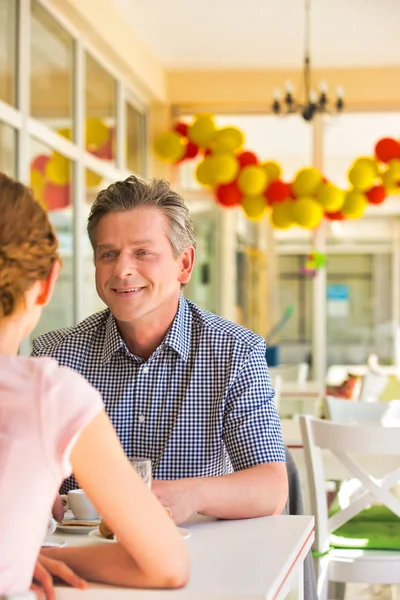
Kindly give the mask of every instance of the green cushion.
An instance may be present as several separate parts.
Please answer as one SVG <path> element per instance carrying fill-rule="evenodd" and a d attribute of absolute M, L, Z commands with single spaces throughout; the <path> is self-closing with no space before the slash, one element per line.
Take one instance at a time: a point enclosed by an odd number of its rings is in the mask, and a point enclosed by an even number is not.
<path fill-rule="evenodd" d="M 366 509 L 332 533 L 330 540 L 331 547 L 338 548 L 367 549 L 390 550 L 400 550 L 400 518 L 397 516 L 385 506 L 373 506 Z"/>

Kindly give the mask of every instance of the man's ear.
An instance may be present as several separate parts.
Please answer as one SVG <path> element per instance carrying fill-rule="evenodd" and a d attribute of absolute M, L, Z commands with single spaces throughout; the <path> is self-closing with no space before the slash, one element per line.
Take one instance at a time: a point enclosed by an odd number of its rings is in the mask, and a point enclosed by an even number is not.
<path fill-rule="evenodd" d="M 40 286 L 41 288 L 36 300 L 37 305 L 42 306 L 46 306 L 49 302 L 52 296 L 55 284 L 59 274 L 60 270 L 60 263 L 57 259 L 52 266 L 47 280 L 40 282 Z"/>
<path fill-rule="evenodd" d="M 190 280 L 192 271 L 194 266 L 195 258 L 195 251 L 193 246 L 188 246 L 184 251 L 180 259 L 181 263 L 181 269 L 178 280 L 182 284 L 186 284 Z"/>

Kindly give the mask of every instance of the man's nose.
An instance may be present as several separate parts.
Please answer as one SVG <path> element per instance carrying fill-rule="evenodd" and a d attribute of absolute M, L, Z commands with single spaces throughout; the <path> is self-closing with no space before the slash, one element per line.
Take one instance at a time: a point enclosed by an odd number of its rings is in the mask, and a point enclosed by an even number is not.
<path fill-rule="evenodd" d="M 123 279 L 128 277 L 134 274 L 136 270 L 134 263 L 134 261 L 131 256 L 121 253 L 118 257 L 114 264 L 114 275 L 118 277 L 119 279 Z"/>

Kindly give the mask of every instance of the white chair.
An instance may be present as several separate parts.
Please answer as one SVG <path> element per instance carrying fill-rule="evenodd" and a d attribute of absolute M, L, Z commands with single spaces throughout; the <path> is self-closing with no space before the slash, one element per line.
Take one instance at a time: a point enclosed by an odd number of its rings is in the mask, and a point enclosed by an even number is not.
<path fill-rule="evenodd" d="M 327 395 L 324 399 L 324 412 L 329 420 L 342 423 L 349 422 L 379 422 L 389 410 L 391 404 L 387 402 L 365 402 L 346 400 Z"/>
<path fill-rule="evenodd" d="M 389 491 L 400 479 L 400 428 L 388 428 L 378 425 L 341 424 L 300 415 L 300 422 L 303 441 L 311 507 L 315 518 L 315 535 L 314 550 L 317 554 L 315 565 L 319 600 L 327 600 L 328 582 L 379 584 L 395 585 L 400 583 L 400 551 L 349 549 L 330 549 L 330 537 L 332 533 L 377 500 L 400 517 L 400 500 Z M 361 484 L 361 490 L 355 500 L 332 516 L 328 515 L 322 450 L 331 452 L 347 468 L 350 477 L 357 478 Z M 380 480 L 375 478 L 365 467 L 365 457 L 373 455 L 395 455 L 395 469 Z M 360 456 L 364 459 L 360 466 Z"/>
<path fill-rule="evenodd" d="M 295 382 L 301 385 L 305 384 L 307 381 L 309 371 L 309 367 L 308 363 L 303 363 L 293 364 L 284 364 L 274 367 L 269 367 L 270 375 L 281 375 L 285 382 Z"/>

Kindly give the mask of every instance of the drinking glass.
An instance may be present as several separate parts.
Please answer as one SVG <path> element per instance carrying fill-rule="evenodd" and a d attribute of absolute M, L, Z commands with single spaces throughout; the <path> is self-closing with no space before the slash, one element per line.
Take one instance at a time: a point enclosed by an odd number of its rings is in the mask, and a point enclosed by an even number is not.
<path fill-rule="evenodd" d="M 152 466 L 151 459 L 147 458 L 139 457 L 134 457 L 129 459 L 132 465 L 145 483 L 151 489 L 152 475 Z"/>

